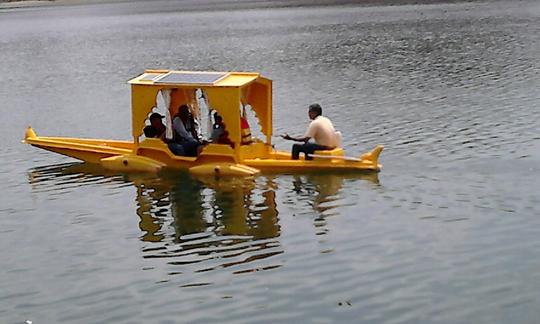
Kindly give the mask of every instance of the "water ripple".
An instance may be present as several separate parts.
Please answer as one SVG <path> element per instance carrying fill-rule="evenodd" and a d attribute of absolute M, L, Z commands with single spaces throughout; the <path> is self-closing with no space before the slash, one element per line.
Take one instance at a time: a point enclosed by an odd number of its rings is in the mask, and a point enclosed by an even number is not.
<path fill-rule="evenodd" d="M 539 100 L 540 8 L 536 0 L 396 6 L 345 6 L 252 10 L 182 11 L 177 3 L 158 1 L 23 10 L 3 13 L 0 22 L 0 93 L 3 98 L 1 127 L 5 130 L 0 175 L 5 191 L 0 209 L 2 255 L 0 316 L 6 322 L 130 322 L 249 323 L 253 322 L 482 323 L 533 323 L 537 317 L 540 237 L 538 186 L 540 139 Z M 266 175 L 249 180 L 218 181 L 174 173 L 155 176 L 119 175 L 81 163 L 52 164 L 70 160 L 19 143 L 28 123 L 44 135 L 120 138 L 130 137 L 130 96 L 125 81 L 146 67 L 212 70 L 256 70 L 273 79 L 274 132 L 300 133 L 307 126 L 306 105 L 317 101 L 344 135 L 345 149 L 355 156 L 379 143 L 385 144 L 381 174 L 356 176 L 320 174 Z M 275 147 L 290 150 L 290 144 L 275 136 Z"/>

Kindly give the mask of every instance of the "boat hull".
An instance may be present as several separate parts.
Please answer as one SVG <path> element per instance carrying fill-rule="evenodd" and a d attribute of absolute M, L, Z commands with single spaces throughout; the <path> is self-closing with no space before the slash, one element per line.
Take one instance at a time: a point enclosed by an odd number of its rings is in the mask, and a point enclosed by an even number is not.
<path fill-rule="evenodd" d="M 37 136 L 30 126 L 26 131 L 25 138 L 23 142 L 42 149 L 57 153 L 90 163 L 100 163 L 101 159 L 129 153 L 133 150 L 133 142 L 123 141 L 92 139 L 69 138 L 59 137 L 43 137 Z"/>
<path fill-rule="evenodd" d="M 269 146 L 262 143 L 256 143 L 246 148 L 240 157 L 229 145 L 208 144 L 198 157 L 177 156 L 171 153 L 166 144 L 157 139 L 146 139 L 138 145 L 127 141 L 54 137 L 38 137 L 32 129 L 28 128 L 23 142 L 39 148 L 71 157 L 89 163 L 99 164 L 107 169 L 120 172 L 159 172 L 162 168 L 185 169 L 196 175 L 233 176 L 249 176 L 257 174 L 261 171 L 267 173 L 297 173 L 319 171 L 342 172 L 378 172 L 382 167 L 378 162 L 379 155 L 383 148 L 379 146 L 358 158 L 344 156 L 341 150 L 339 155 L 316 155 L 313 160 L 291 160 L 289 152 L 278 151 Z"/>

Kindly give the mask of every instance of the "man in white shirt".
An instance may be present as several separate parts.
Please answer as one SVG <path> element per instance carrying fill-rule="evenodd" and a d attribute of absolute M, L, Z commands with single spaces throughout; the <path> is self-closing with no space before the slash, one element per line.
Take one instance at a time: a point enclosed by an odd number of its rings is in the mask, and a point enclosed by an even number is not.
<path fill-rule="evenodd" d="M 300 137 L 292 137 L 287 134 L 282 135 L 282 138 L 289 140 L 300 142 L 305 142 L 302 144 L 294 144 L 292 148 L 292 159 L 295 160 L 299 159 L 300 152 L 304 152 L 306 160 L 312 160 L 311 154 L 318 150 L 333 150 L 337 145 L 336 132 L 332 123 L 328 118 L 322 116 L 322 107 L 318 104 L 313 104 L 309 106 L 308 114 L 310 119 L 312 120 L 304 136 Z M 313 138 L 315 143 L 308 142 Z"/>

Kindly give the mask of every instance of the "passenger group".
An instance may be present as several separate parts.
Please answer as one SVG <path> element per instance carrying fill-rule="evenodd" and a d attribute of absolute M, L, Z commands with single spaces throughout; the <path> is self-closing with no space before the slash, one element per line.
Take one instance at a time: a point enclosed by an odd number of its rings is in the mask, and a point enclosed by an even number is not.
<path fill-rule="evenodd" d="M 173 135 L 172 139 L 166 139 L 166 127 L 163 121 L 164 116 L 156 112 L 152 113 L 149 118 L 151 124 L 144 127 L 143 132 L 146 138 L 157 138 L 162 140 L 166 143 L 173 154 L 183 156 L 195 157 L 199 155 L 207 141 L 203 140 L 201 135 L 198 130 L 198 125 L 195 119 L 191 113 L 187 105 L 181 105 L 177 113 L 172 120 L 172 125 Z M 211 138 L 211 142 L 219 144 L 226 144 L 231 145 L 233 144 L 229 137 L 222 118 L 216 111 L 214 114 L 214 123 Z"/>
<path fill-rule="evenodd" d="M 201 135 L 198 131 L 198 125 L 189 108 L 187 105 L 181 105 L 176 116 L 172 119 L 173 139 L 166 139 L 166 127 L 161 120 L 165 117 L 158 113 L 152 113 L 150 117 L 150 125 L 144 128 L 144 135 L 148 138 L 158 138 L 164 141 L 172 152 L 176 155 L 195 157 L 199 155 L 207 141 L 203 140 Z M 335 130 L 331 120 L 322 115 L 322 107 L 318 104 L 311 104 L 308 109 L 308 115 L 311 121 L 304 135 L 300 137 L 292 137 L 286 133 L 280 136 L 286 140 L 290 140 L 303 143 L 292 145 L 291 157 L 294 161 L 299 159 L 300 153 L 304 153 L 306 160 L 312 160 L 315 151 L 332 150 L 341 145 L 341 133 Z M 220 144 L 234 145 L 230 138 L 222 117 L 216 111 L 213 115 L 214 119 L 210 142 Z M 242 140 L 242 145 L 250 144 L 252 142 L 250 129 L 247 120 L 242 116 L 240 121 Z"/>

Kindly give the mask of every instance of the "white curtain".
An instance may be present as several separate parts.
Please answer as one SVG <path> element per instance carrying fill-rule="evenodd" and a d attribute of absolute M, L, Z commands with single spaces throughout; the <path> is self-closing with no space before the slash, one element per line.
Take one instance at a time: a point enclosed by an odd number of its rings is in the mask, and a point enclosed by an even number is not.
<path fill-rule="evenodd" d="M 172 119 L 170 113 L 171 93 L 171 89 L 164 89 L 160 90 L 165 106 L 166 132 L 165 137 L 170 140 L 173 138 L 172 121 Z"/>
<path fill-rule="evenodd" d="M 212 117 L 213 109 L 210 107 L 208 99 L 204 91 L 204 90 L 201 89 L 201 98 L 207 110 L 207 136 L 210 137 L 212 133 L 213 128 L 213 124 Z"/>

